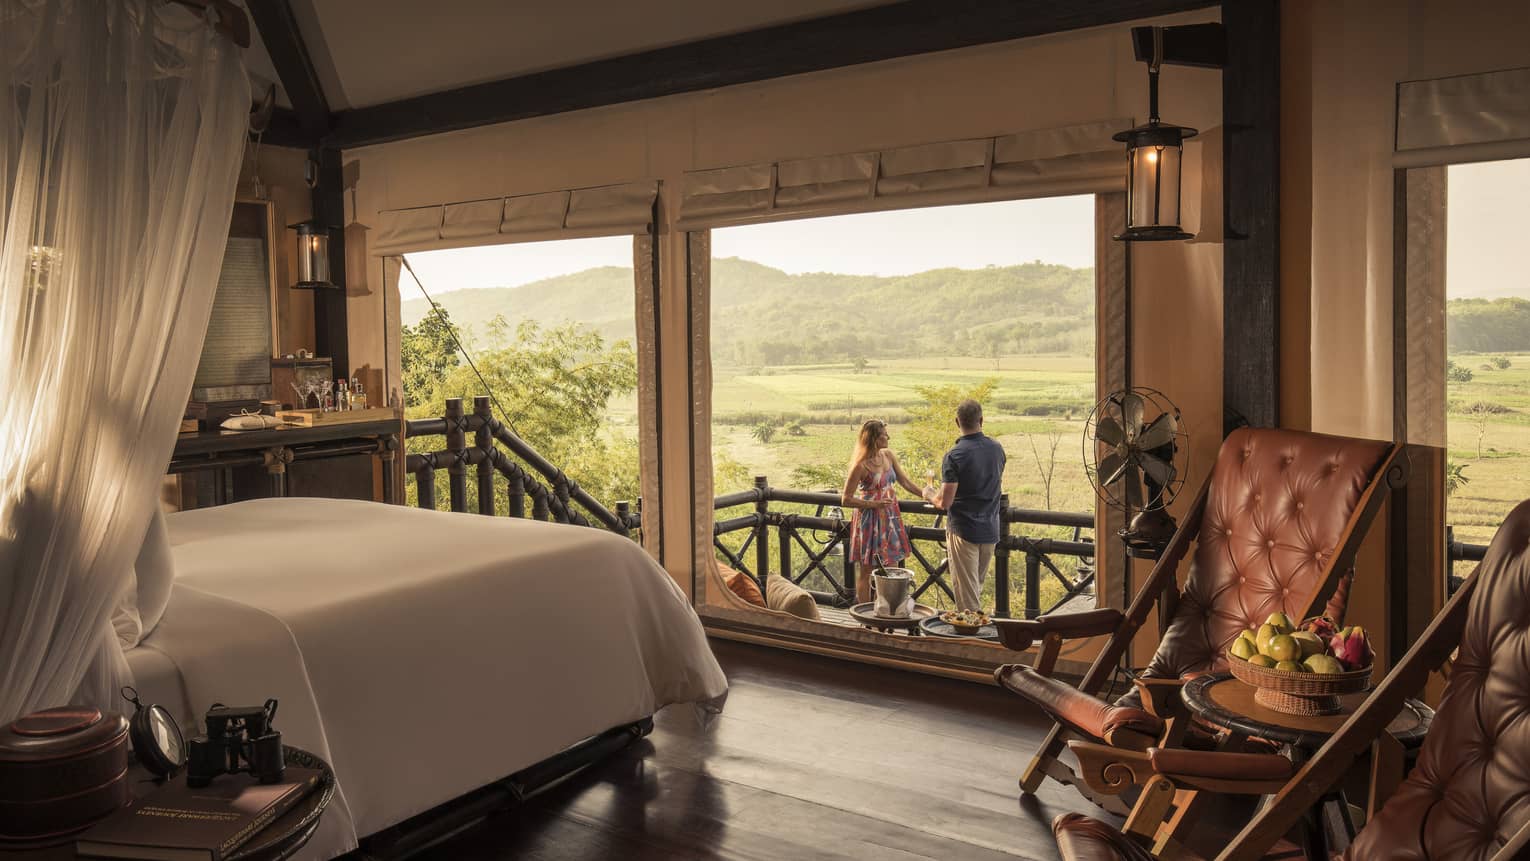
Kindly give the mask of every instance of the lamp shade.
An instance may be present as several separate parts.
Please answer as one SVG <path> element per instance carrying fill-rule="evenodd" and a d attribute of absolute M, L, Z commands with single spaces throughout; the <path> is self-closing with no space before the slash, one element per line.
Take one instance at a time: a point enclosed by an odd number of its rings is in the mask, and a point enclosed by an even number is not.
<path fill-rule="evenodd" d="M 290 225 L 296 231 L 298 243 L 297 254 L 297 281 L 292 285 L 294 289 L 333 289 L 337 287 L 330 279 L 329 228 L 312 221 Z"/>
<path fill-rule="evenodd" d="M 1116 134 L 1113 139 L 1127 143 L 1128 171 L 1127 223 L 1125 231 L 1113 238 L 1131 241 L 1180 240 L 1194 238 L 1181 229 L 1181 172 L 1184 140 L 1197 134 L 1196 129 L 1161 123 L 1155 120 L 1147 124 Z"/>

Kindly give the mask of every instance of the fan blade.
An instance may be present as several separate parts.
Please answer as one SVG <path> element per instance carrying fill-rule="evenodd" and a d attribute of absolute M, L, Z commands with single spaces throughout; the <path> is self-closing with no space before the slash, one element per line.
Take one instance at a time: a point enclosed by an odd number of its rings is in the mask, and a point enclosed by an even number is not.
<path fill-rule="evenodd" d="M 1121 408 L 1124 426 L 1129 440 L 1134 440 L 1142 433 L 1142 418 L 1144 402 L 1141 396 L 1133 392 L 1128 392 L 1122 399 Z"/>
<path fill-rule="evenodd" d="M 1141 449 L 1150 450 L 1166 444 L 1172 440 L 1177 430 L 1177 423 L 1172 413 L 1166 413 L 1160 415 L 1151 422 L 1138 438 L 1137 443 Z"/>
<path fill-rule="evenodd" d="M 1142 453 L 1139 459 L 1142 469 L 1151 480 L 1165 487 L 1172 482 L 1175 475 L 1175 471 L 1172 465 L 1150 454 Z"/>
<path fill-rule="evenodd" d="M 1123 469 L 1125 473 L 1125 497 L 1129 506 L 1140 510 L 1143 506 L 1143 492 L 1141 482 L 1141 474 L 1135 462 L 1129 460 Z"/>
<path fill-rule="evenodd" d="M 1121 478 L 1121 473 L 1127 461 L 1122 455 L 1113 452 L 1102 459 L 1099 463 L 1097 473 L 1101 486 L 1107 486 Z"/>
<path fill-rule="evenodd" d="M 1125 435 L 1121 426 L 1113 417 L 1105 416 L 1100 418 L 1095 427 L 1095 434 L 1098 441 L 1113 447 L 1124 441 Z"/>

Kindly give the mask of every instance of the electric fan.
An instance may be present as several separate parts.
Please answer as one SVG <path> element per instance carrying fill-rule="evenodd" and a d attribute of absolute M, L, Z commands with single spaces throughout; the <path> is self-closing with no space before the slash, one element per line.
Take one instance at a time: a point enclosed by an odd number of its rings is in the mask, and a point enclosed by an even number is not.
<path fill-rule="evenodd" d="M 1134 555 L 1157 556 L 1172 536 L 1177 526 L 1165 509 L 1183 487 L 1187 463 L 1186 436 L 1181 429 L 1180 410 L 1156 389 L 1136 387 L 1110 393 L 1093 408 L 1086 420 L 1084 432 L 1084 463 L 1090 481 L 1101 500 L 1124 511 L 1128 526 L 1119 534 Z"/>

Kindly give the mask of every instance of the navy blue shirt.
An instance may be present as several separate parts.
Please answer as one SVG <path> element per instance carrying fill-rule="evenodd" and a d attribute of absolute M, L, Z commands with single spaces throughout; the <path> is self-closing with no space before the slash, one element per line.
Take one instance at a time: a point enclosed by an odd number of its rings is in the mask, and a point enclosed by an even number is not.
<path fill-rule="evenodd" d="M 967 541 L 978 543 L 996 543 L 999 538 L 1000 498 L 1003 472 L 1007 457 L 1001 444 L 979 431 L 961 437 L 945 455 L 942 464 L 942 481 L 957 485 L 954 499 L 948 511 L 947 530 Z"/>

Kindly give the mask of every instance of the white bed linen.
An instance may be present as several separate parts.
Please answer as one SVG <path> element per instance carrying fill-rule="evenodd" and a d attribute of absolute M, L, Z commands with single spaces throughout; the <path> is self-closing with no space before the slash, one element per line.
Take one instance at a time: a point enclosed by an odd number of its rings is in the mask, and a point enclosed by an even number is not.
<path fill-rule="evenodd" d="M 303 498 L 255 501 L 180 513 L 167 518 L 178 578 L 162 623 L 131 658 L 160 687 L 172 662 L 184 688 L 181 707 L 201 710 L 214 701 L 251 705 L 273 695 L 281 701 L 276 724 L 288 742 L 325 757 L 335 768 L 341 792 L 302 858 L 328 858 L 350 849 L 363 837 L 529 765 L 599 731 L 644 717 L 671 703 L 720 703 L 728 687 L 694 612 L 672 579 L 635 542 L 601 530 L 513 519 L 442 513 L 362 502 Z M 152 693 L 167 706 L 174 692 Z"/>

